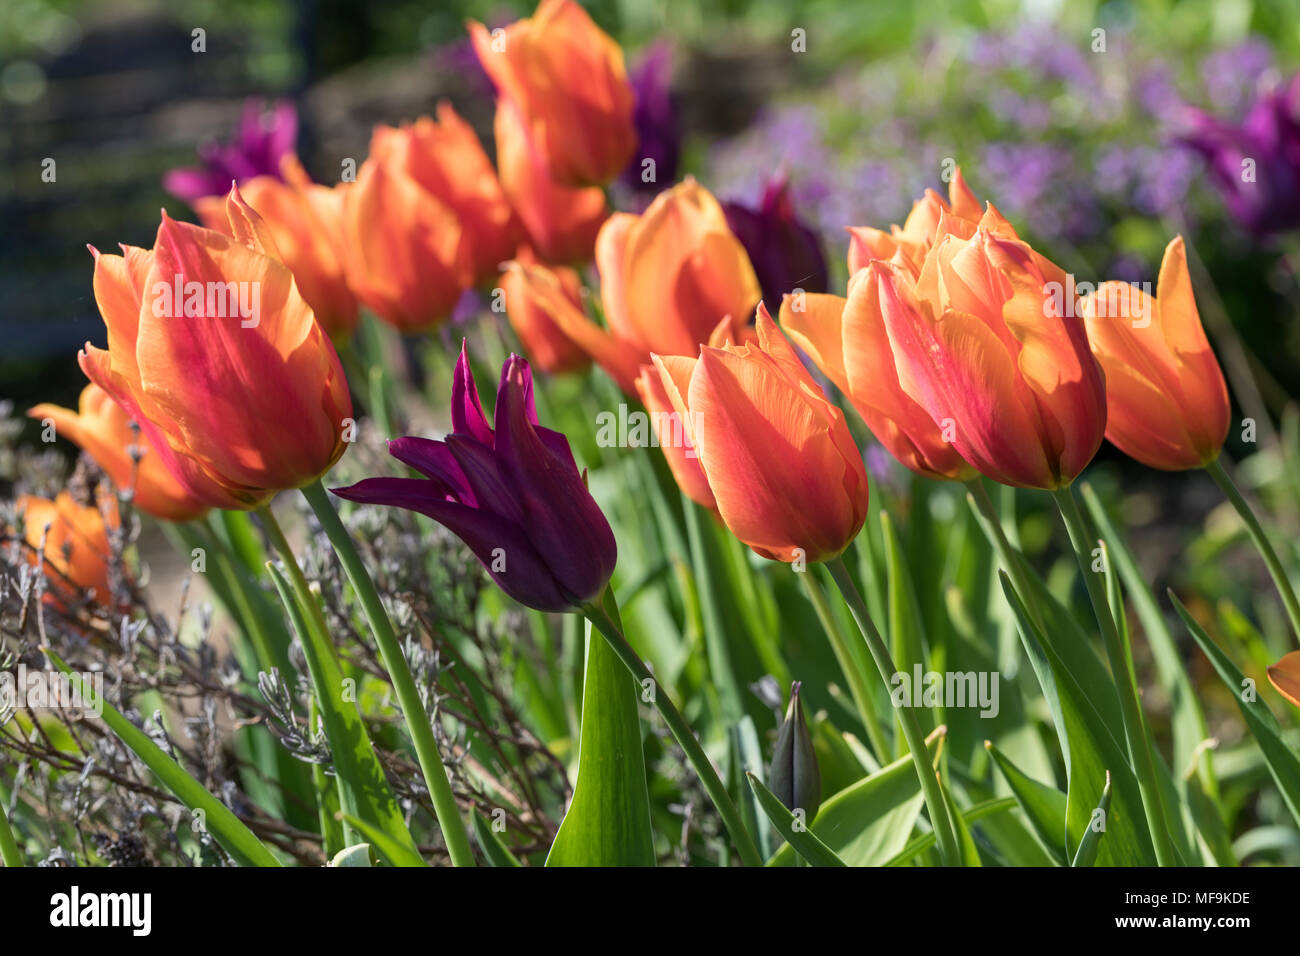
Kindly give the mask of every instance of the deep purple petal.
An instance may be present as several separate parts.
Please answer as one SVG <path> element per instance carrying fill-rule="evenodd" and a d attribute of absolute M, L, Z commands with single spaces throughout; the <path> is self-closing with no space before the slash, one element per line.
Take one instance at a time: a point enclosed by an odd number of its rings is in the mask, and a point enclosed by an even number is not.
<path fill-rule="evenodd" d="M 426 477 L 442 484 L 446 493 L 465 504 L 472 506 L 477 504 L 470 486 L 456 459 L 444 442 L 412 436 L 406 436 L 388 441 L 388 448 L 390 455 Z"/>
<path fill-rule="evenodd" d="M 447 438 L 447 447 L 466 479 L 479 508 L 502 515 L 514 523 L 521 524 L 524 517 L 517 490 L 503 477 L 495 451 L 470 438 L 452 435 Z"/>
<path fill-rule="evenodd" d="M 451 414 L 454 433 L 471 436 L 490 448 L 494 443 L 493 431 L 485 416 L 468 360 L 465 341 L 462 339 L 462 347 L 455 370 L 453 382 Z"/>

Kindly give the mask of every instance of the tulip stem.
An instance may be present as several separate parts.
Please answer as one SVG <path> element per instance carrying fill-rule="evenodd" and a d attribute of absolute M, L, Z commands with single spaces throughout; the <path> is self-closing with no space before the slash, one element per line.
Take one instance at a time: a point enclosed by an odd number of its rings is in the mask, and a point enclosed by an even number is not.
<path fill-rule="evenodd" d="M 916 768 L 938 846 L 945 865 L 956 865 L 961 858 L 944 797 L 935 770 L 929 760 L 925 739 L 911 707 L 897 707 L 897 714 L 904 737 Z M 884 641 L 871 618 L 865 603 L 841 556 L 825 563 L 856 621 L 887 691 L 897 670 Z"/>
<path fill-rule="evenodd" d="M 1268 539 L 1262 526 L 1250 505 L 1222 465 L 1221 460 L 1217 458 L 1204 466 L 1240 515 L 1275 584 L 1286 610 L 1295 636 L 1300 640 L 1300 604 L 1281 561 Z"/>
<path fill-rule="evenodd" d="M 708 757 L 690 727 L 665 690 L 628 641 L 623 632 L 612 588 L 607 588 L 607 600 L 598 599 L 581 607 L 584 614 L 600 632 L 638 682 L 650 681 L 655 688 L 654 703 L 677 743 L 682 747 L 726 826 L 745 866 L 763 866 L 763 861 L 751 835 L 744 825 L 740 814 Z"/>
<path fill-rule="evenodd" d="M 1136 677 L 1130 654 L 1126 652 L 1100 575 L 1091 569 L 1092 547 L 1097 543 L 1089 535 L 1071 489 L 1067 487 L 1052 492 L 1068 533 L 1102 635 L 1121 706 L 1121 714 L 1130 758 L 1136 775 L 1145 814 L 1159 866 L 1176 866 L 1179 861 L 1170 839 L 1163 800 L 1157 781 L 1148 735 L 1136 689 Z"/>
<path fill-rule="evenodd" d="M 966 482 L 970 497 L 986 529 L 986 536 L 990 537 L 1014 586 L 1035 624 L 1041 631 L 1045 628 L 1036 593 L 1029 587 L 1024 556 L 1009 540 L 999 514 L 981 479 L 977 477 Z"/>
<path fill-rule="evenodd" d="M 352 540 L 319 481 L 315 481 L 301 489 L 332 545 L 361 603 L 389 675 L 416 752 L 453 865 L 458 866 L 475 866 L 467 832 L 436 742 L 431 723 L 388 614 Z"/>

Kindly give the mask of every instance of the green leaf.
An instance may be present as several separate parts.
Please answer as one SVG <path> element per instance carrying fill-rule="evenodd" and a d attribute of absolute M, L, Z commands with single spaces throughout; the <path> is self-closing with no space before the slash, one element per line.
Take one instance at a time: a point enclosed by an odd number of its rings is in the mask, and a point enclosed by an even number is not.
<path fill-rule="evenodd" d="M 1111 818 L 1111 831 L 1101 849 L 1101 865 L 1153 865 L 1157 862 L 1146 823 L 1137 781 L 1128 763 L 1126 746 L 1114 736 L 1099 701 L 1105 698 L 1118 709 L 1112 682 L 1093 651 L 1084 645 L 1085 655 L 1069 652 L 1059 630 L 1050 641 L 1033 622 L 1021 598 L 1005 572 L 1000 572 L 1003 588 L 1015 616 L 1028 652 L 1041 658 L 1050 669 L 1049 680 L 1058 700 L 1060 725 L 1058 731 L 1066 751 L 1068 773 L 1066 846 L 1077 845 L 1090 819 L 1096 793 L 1102 789 L 1108 769 L 1111 773 L 1116 811 Z"/>
<path fill-rule="evenodd" d="M 102 720 L 109 728 L 158 778 L 192 813 L 202 813 L 205 828 L 240 865 L 272 867 L 280 865 L 274 855 L 225 805 L 168 755 L 145 733 L 136 727 L 106 701 L 95 695 L 94 688 L 86 684 L 50 648 L 43 648 L 45 655 L 59 671 L 68 676 L 74 688 L 90 708 L 102 708 Z"/>
<path fill-rule="evenodd" d="M 379 855 L 395 866 L 406 867 L 427 867 L 427 864 L 419 853 L 410 849 L 399 839 L 395 838 L 372 823 L 342 811 L 339 818 L 370 841 Z"/>
<path fill-rule="evenodd" d="M 939 776 L 939 785 L 946 807 L 949 818 L 953 823 L 960 853 L 960 865 L 964 867 L 982 867 L 982 861 L 970 830 L 958 809 L 949 789 Z"/>
<path fill-rule="evenodd" d="M 0 860 L 6 868 L 15 868 L 24 866 L 24 859 L 17 844 L 5 811 L 3 797 L 0 795 Z"/>
<path fill-rule="evenodd" d="M 573 796 L 546 860 L 546 866 L 652 866 L 656 863 L 638 711 L 638 686 L 618 656 L 587 623 L 587 651 L 577 776 Z"/>
<path fill-rule="evenodd" d="M 916 768 L 909 753 L 827 799 L 808 828 L 848 866 L 879 866 L 903 850 L 925 803 Z M 794 848 L 787 844 L 777 850 L 768 862 L 769 866 L 790 866 L 796 863 Z M 938 728 L 926 740 L 932 758 L 936 755 L 945 732 L 944 728 Z"/>
<path fill-rule="evenodd" d="M 358 867 L 367 868 L 371 867 L 370 848 L 369 843 L 361 843 L 343 849 L 333 856 L 328 865 L 331 869 L 344 867 L 353 868 Z"/>
<path fill-rule="evenodd" d="M 774 826 L 801 857 L 814 866 L 845 867 L 845 863 L 808 828 L 798 824 L 795 817 L 765 785 L 752 773 L 746 773 L 748 782 L 761 806 Z"/>
<path fill-rule="evenodd" d="M 1093 818 L 1100 812 L 1100 828 L 1092 822 L 1085 830 L 1071 864 L 1075 867 L 1090 867 L 1095 865 L 1100 844 L 1109 820 L 1109 810 L 1111 795 L 1111 776 L 1107 772 L 1105 784 Z"/>
<path fill-rule="evenodd" d="M 472 829 L 489 864 L 494 867 L 522 867 L 520 862 L 478 811 L 474 809 L 471 814 Z"/>
<path fill-rule="evenodd" d="M 1242 673 L 1214 642 L 1171 590 L 1168 594 L 1178 613 L 1194 638 L 1232 694 L 1247 725 L 1259 746 L 1269 771 L 1277 785 L 1292 816 L 1300 823 L 1300 759 L 1282 738 L 1277 721 L 1265 703 L 1255 693 L 1250 701 L 1243 698 L 1246 679 Z"/>
<path fill-rule="evenodd" d="M 1014 797 L 1002 797 L 988 800 L 975 805 L 960 814 L 960 822 L 968 829 L 977 822 L 992 815 L 1013 809 L 1018 805 Z M 936 840 L 934 833 L 930 832 L 915 839 L 896 855 L 882 865 L 888 867 L 901 866 L 923 852 L 935 846 Z"/>
<path fill-rule="evenodd" d="M 1063 866 L 1067 863 L 1064 846 L 1067 827 L 1067 795 L 1055 788 L 1035 780 L 1023 773 L 1006 755 L 989 741 L 984 744 L 998 767 L 1039 840 L 1057 863 Z"/>
<path fill-rule="evenodd" d="M 923 669 L 928 669 L 925 628 L 912 579 L 898 538 L 888 512 L 881 510 L 880 519 L 885 558 L 887 580 L 888 628 L 891 644 L 891 656 L 895 664 L 902 672 L 910 674 L 914 665 L 920 664 Z M 906 753 L 906 743 L 900 728 L 895 735 L 896 744 L 895 756 Z M 925 724 L 927 717 L 921 718 L 923 733 L 929 729 Z M 939 721 L 930 719 L 931 727 Z"/>
<path fill-rule="evenodd" d="M 357 706 L 345 691 L 342 673 L 333 647 L 318 628 L 308 623 L 309 611 L 300 605 L 283 573 L 269 561 L 266 566 L 302 645 L 310 674 L 321 719 L 329 742 L 339 784 L 342 809 L 347 818 L 365 821 L 371 831 L 388 837 L 382 841 L 363 831 L 375 848 L 393 865 L 424 865 L 385 777 Z M 387 847 L 402 847 L 400 854 L 389 854 Z M 303 600 L 313 600 L 308 593 Z"/>

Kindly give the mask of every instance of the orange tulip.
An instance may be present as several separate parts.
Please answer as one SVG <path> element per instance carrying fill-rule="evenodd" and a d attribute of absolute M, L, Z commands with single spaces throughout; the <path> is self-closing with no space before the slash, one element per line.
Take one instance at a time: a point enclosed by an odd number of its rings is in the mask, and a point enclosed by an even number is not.
<path fill-rule="evenodd" d="M 502 99 L 497 105 L 494 128 L 501 185 L 525 229 L 530 243 L 543 261 L 558 263 L 580 263 L 590 259 L 599 232 L 609 213 L 604 192 L 598 187 L 572 188 L 556 183 L 544 156 L 526 135 L 523 120 L 516 106 Z"/>
<path fill-rule="evenodd" d="M 226 204 L 232 236 L 173 220 L 164 213 L 152 252 L 124 246 L 125 256 L 96 255 L 94 290 L 108 333 L 108 350 L 87 345 L 78 358 L 85 373 L 138 422 L 166 469 L 198 500 L 218 508 L 256 508 L 278 491 L 307 484 L 322 474 L 341 456 L 352 413 L 350 396 L 335 350 L 296 288 L 292 274 L 273 254 L 274 244 L 264 223 L 233 187 Z"/>
<path fill-rule="evenodd" d="M 1127 283 L 1105 282 L 1083 301 L 1082 308 L 1093 353 L 1105 371 L 1108 414 L 1106 437 L 1126 454 L 1155 469 L 1180 470 L 1201 467 L 1218 457 L 1230 425 L 1230 403 L 1224 376 L 1202 328 L 1188 272 L 1182 236 L 1170 241 L 1162 260 L 1155 298 Z"/>
<path fill-rule="evenodd" d="M 1053 294 L 1039 257 L 1025 243 L 979 226 L 968 240 L 947 232 L 935 242 L 915 283 L 907 267 L 880 265 L 878 296 L 902 391 L 924 409 L 965 460 L 988 477 L 1013 486 L 1055 489 L 1068 486 L 1094 456 L 1106 427 L 1104 374 L 1091 354 L 1082 321 Z"/>
<path fill-rule="evenodd" d="M 848 227 L 850 238 L 848 261 L 850 276 L 865 267 L 875 258 L 907 266 L 917 275 L 936 236 L 941 218 L 945 215 L 963 220 L 973 226 L 978 224 L 983 214 L 982 207 L 957 168 L 949 182 L 949 201 L 945 200 L 932 190 L 927 189 L 922 199 L 916 201 L 902 227 L 892 225 L 889 232 L 870 227 Z"/>
<path fill-rule="evenodd" d="M 636 391 L 650 416 L 657 442 L 679 487 L 692 501 L 716 513 L 717 503 L 699 460 L 698 452 L 687 428 L 688 419 L 677 410 L 686 406 L 684 395 L 689 386 L 689 373 L 681 382 L 671 379 L 672 372 L 690 372 L 696 360 L 688 359 L 682 363 L 674 363 L 673 358 L 659 358 L 651 365 L 643 366 L 635 382 Z"/>
<path fill-rule="evenodd" d="M 664 393 L 684 424 L 722 520 L 738 538 L 761 556 L 786 562 L 828 560 L 842 553 L 861 528 L 867 515 L 868 487 L 864 465 L 842 412 L 828 401 L 761 304 L 758 311 L 756 340 L 741 346 L 702 347 L 698 357 L 653 355 Z"/>
<path fill-rule="evenodd" d="M 477 57 L 496 87 L 501 100 L 512 102 L 522 115 L 528 137 L 543 155 L 557 183 L 570 188 L 605 184 L 619 174 L 631 159 L 637 140 L 633 119 L 633 97 L 620 47 L 592 22 L 588 14 L 573 0 L 542 0 L 533 17 L 519 20 L 504 30 L 490 32 L 479 22 L 467 24 Z"/>
<path fill-rule="evenodd" d="M 780 310 L 781 327 L 850 400 L 877 439 L 900 462 L 917 473 L 931 478 L 967 481 L 977 473 L 943 436 L 942 431 L 924 408 L 903 391 L 882 313 L 880 284 L 883 271 L 888 271 L 886 264 L 877 261 L 850 279 L 848 299 L 828 294 L 785 297 Z"/>
<path fill-rule="evenodd" d="M 1283 656 L 1276 664 L 1267 667 L 1267 674 L 1270 682 L 1279 693 L 1295 706 L 1300 707 L 1300 651 L 1293 651 Z"/>
<path fill-rule="evenodd" d="M 370 158 L 404 173 L 456 214 L 469 248 L 475 285 L 481 285 L 497 277 L 501 263 L 514 255 L 521 237 L 519 224 L 488 157 L 472 127 L 459 116 L 447 101 L 437 104 L 437 122 L 426 116 L 399 128 L 377 125 L 371 137 Z"/>
<path fill-rule="evenodd" d="M 521 255 L 511 262 L 501 280 L 507 316 L 532 364 L 554 374 L 582 370 L 590 364 L 585 352 L 564 334 L 551 317 L 559 307 L 582 311 L 582 283 L 576 271 L 562 266 L 547 267 L 537 263 L 534 254 L 521 248 Z"/>
<path fill-rule="evenodd" d="M 15 507 L 22 519 L 28 564 L 36 566 L 43 558 L 51 588 L 47 598 L 60 603 L 74 598 L 78 590 L 93 590 L 95 601 L 106 604 L 111 592 L 108 576 L 109 542 L 104 514 L 97 507 L 79 505 L 67 491 L 62 491 L 53 500 L 31 495 L 19 496 Z M 116 521 L 115 513 L 110 511 L 111 520 Z"/>
<path fill-rule="evenodd" d="M 760 296 L 758 280 L 742 245 L 728 228 L 723 211 L 713 196 L 691 178 L 658 196 L 641 216 L 619 212 L 608 219 L 597 240 L 596 259 L 601 279 L 601 294 L 607 328 L 602 328 L 572 309 L 554 314 L 555 322 L 618 382 L 625 392 L 633 393 L 635 380 L 652 352 L 667 355 L 695 355 L 702 343 L 708 342 L 720 320 L 728 318 L 733 337 L 738 338 Z"/>
<path fill-rule="evenodd" d="M 130 416 L 98 385 L 91 383 L 84 388 L 80 396 L 77 410 L 46 403 L 35 406 L 27 414 L 34 419 L 52 421 L 56 434 L 69 439 L 82 448 L 121 490 L 131 489 L 134 506 L 162 520 L 185 521 L 198 517 L 208 510 L 207 505 L 195 498 L 183 484 L 172 476 L 141 430 L 137 432 L 132 426 Z M 132 447 L 138 460 L 132 458 Z"/>
<path fill-rule="evenodd" d="M 346 263 L 347 282 L 359 300 L 385 321 L 404 332 L 412 333 L 426 330 L 446 320 L 464 292 L 472 286 L 473 270 L 469 232 L 450 205 L 432 194 L 391 159 L 372 156 L 363 163 L 356 180 L 345 194 L 343 226 L 348 256 Z"/>
<path fill-rule="evenodd" d="M 342 235 L 345 183 L 332 188 L 312 182 L 295 155 L 288 155 L 281 162 L 283 180 L 272 176 L 259 176 L 240 185 L 241 192 L 248 204 L 261 216 L 275 245 L 276 254 L 290 269 L 301 294 L 328 335 L 336 342 L 343 342 L 353 333 L 359 320 L 358 300 L 348 287 L 345 273 L 346 251 Z M 195 200 L 195 207 L 204 226 L 231 235 L 224 196 L 210 196 Z"/>

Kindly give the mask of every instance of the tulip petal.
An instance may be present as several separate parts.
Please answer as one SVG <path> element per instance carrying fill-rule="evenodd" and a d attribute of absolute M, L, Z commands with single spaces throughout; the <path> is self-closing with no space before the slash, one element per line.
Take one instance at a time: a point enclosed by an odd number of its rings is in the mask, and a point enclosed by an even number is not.
<path fill-rule="evenodd" d="M 490 448 L 494 444 L 493 432 L 484 413 L 468 359 L 466 341 L 463 339 L 453 378 L 451 416 L 454 433 L 469 435 Z"/>
<path fill-rule="evenodd" d="M 1267 674 L 1270 682 L 1280 694 L 1296 707 L 1300 707 L 1300 651 L 1293 651 L 1283 656 L 1276 664 L 1267 667 Z"/>

